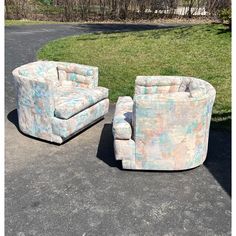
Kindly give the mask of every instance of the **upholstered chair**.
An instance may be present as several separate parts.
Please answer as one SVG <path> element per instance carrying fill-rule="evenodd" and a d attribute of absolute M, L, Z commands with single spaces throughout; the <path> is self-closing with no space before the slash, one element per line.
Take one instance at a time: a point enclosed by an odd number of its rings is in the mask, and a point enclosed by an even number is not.
<path fill-rule="evenodd" d="M 108 89 L 102 87 L 98 87 L 98 68 L 90 66 L 72 63 L 48 61 L 37 61 L 16 68 L 13 72 L 17 94 L 17 107 L 19 126 L 20 130 L 26 134 L 41 139 L 60 144 L 75 134 L 103 117 L 108 111 L 109 106 L 108 93 Z"/>
<path fill-rule="evenodd" d="M 212 85 L 205 81 L 197 78 L 176 76 L 137 76 L 135 83 L 135 91 L 134 100 L 130 97 L 119 97 L 116 107 L 113 123 L 114 146 L 116 160 L 122 160 L 123 169 L 162 170 L 183 170 L 193 168 L 200 165 L 205 161 L 207 154 L 209 132 L 212 110 L 216 92 Z"/>

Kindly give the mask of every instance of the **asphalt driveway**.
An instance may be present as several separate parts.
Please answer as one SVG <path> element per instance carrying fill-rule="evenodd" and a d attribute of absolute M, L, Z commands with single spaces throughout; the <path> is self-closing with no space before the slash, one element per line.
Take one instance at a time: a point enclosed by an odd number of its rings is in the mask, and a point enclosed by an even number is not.
<path fill-rule="evenodd" d="M 160 26 L 146 25 L 110 24 L 71 25 L 60 25 L 11 26 L 5 28 L 5 112 L 6 116 L 5 123 L 5 228 L 6 235 L 26 236 L 31 235 L 53 236 L 96 235 L 179 235 L 231 235 L 231 136 L 229 132 L 211 130 L 207 161 L 201 166 L 192 170 L 179 172 L 156 172 L 130 171 L 122 170 L 120 163 L 115 161 L 113 150 L 113 139 L 111 131 L 111 124 L 114 111 L 114 105 L 110 106 L 110 111 L 105 119 L 81 133 L 63 145 L 59 146 L 40 141 L 23 135 L 18 129 L 14 86 L 11 71 L 18 66 L 36 60 L 36 52 L 42 45 L 51 40 L 66 36 L 97 32 L 124 31 L 152 29 L 171 26 L 165 25 Z"/>

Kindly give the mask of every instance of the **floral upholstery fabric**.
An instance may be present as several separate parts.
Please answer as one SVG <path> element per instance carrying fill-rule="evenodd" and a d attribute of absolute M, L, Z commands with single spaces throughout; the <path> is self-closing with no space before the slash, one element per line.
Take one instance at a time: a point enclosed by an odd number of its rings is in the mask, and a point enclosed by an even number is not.
<path fill-rule="evenodd" d="M 136 169 L 135 164 L 135 143 L 132 139 L 128 140 L 124 140 L 116 139 L 114 141 L 115 154 L 116 160 L 122 160 L 122 164 L 123 168 L 128 169 Z"/>
<path fill-rule="evenodd" d="M 78 65 L 73 63 L 65 64 L 60 63 L 57 67 L 59 75 L 59 81 L 66 80 L 70 80 L 75 82 L 80 85 L 80 87 L 90 88 L 98 86 L 98 71 L 96 67 L 90 68 L 92 67 L 86 67 L 83 65 Z"/>
<path fill-rule="evenodd" d="M 77 114 L 69 119 L 65 120 L 54 117 L 52 120 L 52 127 L 53 133 L 62 138 L 62 140 L 67 138 L 76 133 L 82 129 L 86 128 L 88 125 L 96 121 L 107 113 L 109 108 L 109 99 L 105 99 L 88 108 Z"/>
<path fill-rule="evenodd" d="M 13 72 L 17 94 L 17 107 L 19 126 L 23 132 L 32 136 L 52 142 L 61 143 L 83 128 L 87 126 L 105 115 L 108 111 L 109 104 L 108 95 L 108 90 L 105 88 L 97 87 L 98 81 L 98 68 L 85 65 L 79 65 L 72 63 L 48 61 L 37 61 L 16 68 Z M 58 73 L 58 66 L 62 66 L 66 66 L 68 73 L 72 73 L 75 71 L 85 77 L 88 76 L 90 83 L 89 88 L 84 88 L 83 84 L 78 82 L 75 80 L 59 80 Z M 89 97 L 86 89 L 93 93 L 93 96 Z M 77 110 L 73 109 L 71 104 L 74 104 Z M 88 98 L 89 102 L 85 103 L 85 97 Z M 83 98 L 81 101 L 79 98 L 79 93 Z M 58 116 L 64 119 L 55 116 L 56 113 L 61 115 Z"/>
<path fill-rule="evenodd" d="M 127 140 L 123 139 L 120 143 L 117 138 L 114 143 L 116 158 L 122 160 L 123 168 L 134 169 L 163 170 L 180 170 L 192 168 L 201 165 L 206 158 L 207 152 L 209 131 L 212 109 L 215 97 L 215 89 L 207 82 L 199 79 L 188 77 L 177 77 L 161 76 L 159 77 L 138 77 L 136 81 L 136 91 L 134 98 L 134 103 L 132 117 L 132 125 L 133 133 L 131 139 Z M 142 91 L 137 88 L 137 86 L 157 86 L 156 94 L 148 94 L 145 89 Z M 135 150 L 131 159 L 131 147 L 130 140 L 134 141 Z M 158 86 L 169 88 L 167 89 L 159 89 Z M 171 85 L 174 89 L 170 89 Z"/>
<path fill-rule="evenodd" d="M 151 94 L 164 93 L 168 93 L 177 92 L 181 83 L 181 79 L 180 77 L 168 76 L 158 77 L 154 76 L 150 76 L 146 77 L 147 76 L 137 76 L 135 86 L 135 94 Z"/>
<path fill-rule="evenodd" d="M 56 63 L 51 61 L 36 61 L 38 62 L 34 62 L 24 65 L 23 65 L 16 69 L 19 76 L 27 77 L 32 78 L 40 78 L 45 79 L 47 78 L 52 81 L 58 81 L 56 65 Z"/>
<path fill-rule="evenodd" d="M 68 88 L 61 86 L 57 89 L 57 93 L 55 101 L 55 116 L 59 118 L 66 119 L 67 119 L 83 110 L 87 108 L 108 97 L 108 89 L 106 88 L 101 87 L 91 88 L 85 88 L 77 87 L 73 86 Z"/>
<path fill-rule="evenodd" d="M 46 61 L 37 61 L 18 67 L 17 71 L 20 76 L 34 78 L 44 78 L 42 79 L 47 80 L 58 83 L 56 85 L 61 85 L 60 81 L 66 80 L 75 82 L 81 87 L 88 87 L 90 88 L 98 86 L 98 68 L 90 66 L 64 62 Z"/>

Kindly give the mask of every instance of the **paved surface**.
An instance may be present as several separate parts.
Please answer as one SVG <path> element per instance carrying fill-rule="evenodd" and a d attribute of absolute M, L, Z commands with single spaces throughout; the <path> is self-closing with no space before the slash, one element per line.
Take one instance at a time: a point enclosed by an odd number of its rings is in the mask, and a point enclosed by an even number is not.
<path fill-rule="evenodd" d="M 6 235 L 24 236 L 29 235 L 59 236 L 90 235 L 178 235 L 230 235 L 231 203 L 231 136 L 228 132 L 211 131 L 208 156 L 204 165 L 189 171 L 175 172 L 158 172 L 128 171 L 122 170 L 119 162 L 115 162 L 113 150 L 113 140 L 111 132 L 111 123 L 115 105 L 111 105 L 110 111 L 104 120 L 96 124 L 61 146 L 54 145 L 36 140 L 23 135 L 17 128 L 17 119 L 15 101 L 15 95 L 11 70 L 22 64 L 35 60 L 36 50 L 48 41 L 60 37 L 88 32 L 103 31 L 123 31 L 158 28 L 157 26 L 107 25 L 38 25 L 30 26 L 6 27 L 5 35 L 6 43 L 6 50 L 5 87 L 6 93 L 5 166 L 5 227 Z"/>

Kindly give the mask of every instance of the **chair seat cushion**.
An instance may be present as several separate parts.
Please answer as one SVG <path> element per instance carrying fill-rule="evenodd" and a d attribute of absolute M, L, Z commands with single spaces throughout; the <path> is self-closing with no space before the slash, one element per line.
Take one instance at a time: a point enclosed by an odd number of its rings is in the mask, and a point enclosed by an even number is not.
<path fill-rule="evenodd" d="M 85 109 L 91 106 L 108 97 L 108 89 L 103 87 L 89 88 L 84 88 L 72 86 L 59 86 L 56 91 L 55 98 L 55 116 L 62 119 L 67 119 L 71 117 Z"/>

